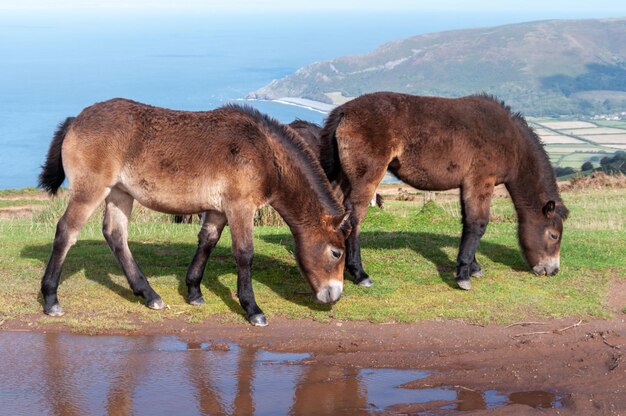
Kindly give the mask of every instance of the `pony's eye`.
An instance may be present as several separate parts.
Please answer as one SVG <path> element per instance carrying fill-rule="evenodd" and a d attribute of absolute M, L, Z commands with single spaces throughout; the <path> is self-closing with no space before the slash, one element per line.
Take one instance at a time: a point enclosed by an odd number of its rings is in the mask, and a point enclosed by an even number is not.
<path fill-rule="evenodd" d="M 559 236 L 559 234 L 558 233 L 550 232 L 549 235 L 550 239 L 554 240 L 558 240 Z"/>
<path fill-rule="evenodd" d="M 339 259 L 343 253 L 342 250 L 338 249 L 331 249 L 331 255 L 332 255 L 334 259 Z"/>

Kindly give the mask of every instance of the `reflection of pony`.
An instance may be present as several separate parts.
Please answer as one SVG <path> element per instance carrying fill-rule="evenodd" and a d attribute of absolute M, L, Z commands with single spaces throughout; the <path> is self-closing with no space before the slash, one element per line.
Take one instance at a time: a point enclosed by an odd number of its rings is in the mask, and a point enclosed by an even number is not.
<path fill-rule="evenodd" d="M 248 319 L 254 324 L 265 325 L 266 320 L 255 300 L 251 282 L 253 216 L 258 208 L 268 203 L 279 212 L 294 234 L 298 264 L 321 302 L 333 302 L 339 299 L 343 285 L 343 256 L 344 238 L 349 231 L 344 210 L 333 194 L 319 163 L 301 138 L 283 125 L 249 107 L 229 105 L 213 111 L 201 112 L 176 111 L 149 106 L 124 99 L 115 99 L 88 107 L 76 119 L 68 118 L 55 134 L 40 179 L 40 186 L 54 194 L 67 175 L 72 190 L 66 211 L 58 223 L 51 256 L 42 280 L 44 311 L 52 316 L 64 314 L 56 296 L 62 266 L 68 250 L 75 242 L 81 228 L 99 204 L 105 200 L 103 234 L 125 274 L 134 293 L 144 298 L 148 307 L 159 310 L 165 306 L 159 295 L 153 290 L 133 258 L 127 243 L 127 222 L 135 199 L 148 208 L 163 212 L 184 214 L 208 212 L 201 231 L 200 247 L 187 277 L 190 300 L 199 302 L 202 298 L 200 290 L 201 272 L 226 223 L 230 224 L 233 251 L 238 269 L 237 294 Z"/>
<path fill-rule="evenodd" d="M 494 186 L 501 183 L 506 185 L 517 211 L 519 240 L 525 259 L 537 274 L 554 274 L 558 273 L 562 223 L 568 213 L 560 197 L 551 165 L 540 141 L 521 115 L 511 113 L 510 109 L 491 97 L 483 95 L 452 99 L 416 96 L 383 92 L 364 95 L 335 108 L 330 114 L 322 131 L 322 164 L 330 180 L 339 180 L 344 194 L 346 208 L 352 211 L 351 219 L 353 230 L 346 243 L 346 267 L 358 283 L 368 286 L 372 283 L 363 269 L 360 253 L 359 233 L 370 200 L 387 169 L 405 183 L 422 190 L 437 191 L 460 187 L 463 229 L 457 261 L 457 282 L 462 289 L 470 289 L 470 275 L 481 275 L 482 271 L 475 258 L 475 252 L 489 220 L 490 204 Z"/>

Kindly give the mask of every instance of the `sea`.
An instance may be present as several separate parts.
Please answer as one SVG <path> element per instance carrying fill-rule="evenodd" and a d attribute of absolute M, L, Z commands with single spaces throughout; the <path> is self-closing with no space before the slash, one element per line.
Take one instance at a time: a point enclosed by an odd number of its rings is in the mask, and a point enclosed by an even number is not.
<path fill-rule="evenodd" d="M 555 17 L 580 17 L 575 15 L 555 16 L 538 13 L 525 13 L 443 12 L 361 12 L 357 11 L 327 12 L 209 12 L 142 11 L 121 9 L 98 11 L 3 11 L 0 15 L 0 189 L 36 186 L 38 174 L 56 126 L 68 116 L 76 116 L 86 105 L 116 97 L 123 97 L 158 106 L 184 110 L 210 110 L 232 101 L 240 102 L 250 92 L 276 79 L 284 77 L 310 63 L 340 56 L 367 53 L 383 43 L 429 32 L 496 25 Z M 295 117 L 322 124 L 325 116 L 323 112 L 277 102 L 248 101 L 253 106 L 283 122 L 291 122 Z"/>

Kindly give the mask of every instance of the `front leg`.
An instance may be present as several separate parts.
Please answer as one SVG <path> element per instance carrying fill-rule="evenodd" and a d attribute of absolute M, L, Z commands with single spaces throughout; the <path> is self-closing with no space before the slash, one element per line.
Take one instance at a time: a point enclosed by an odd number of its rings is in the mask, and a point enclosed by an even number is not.
<path fill-rule="evenodd" d="M 463 221 L 463 228 L 457 261 L 456 282 L 461 289 L 467 290 L 471 289 L 470 276 L 478 277 L 482 275 L 482 270 L 480 266 L 476 261 L 475 254 L 481 238 L 484 234 L 489 220 L 491 199 L 495 181 L 491 178 L 487 178 L 480 181 L 466 183 L 461 189 L 461 205 Z"/>
<path fill-rule="evenodd" d="M 367 213 L 369 205 L 369 200 L 371 200 L 371 195 L 375 194 L 376 186 L 374 185 L 356 187 L 358 188 L 353 190 L 348 200 L 344 202 L 346 209 L 352 212 L 350 219 L 352 231 L 346 240 L 346 249 L 345 268 L 354 278 L 354 283 L 365 287 L 369 287 L 373 285 L 371 278 L 365 271 L 362 263 L 360 241 L 360 237 L 361 227 Z"/>
<path fill-rule="evenodd" d="M 232 241 L 232 249 L 237 267 L 237 295 L 241 305 L 245 312 L 247 321 L 256 326 L 267 326 L 267 321 L 264 314 L 257 304 L 255 298 L 252 286 L 251 274 L 253 258 L 253 227 L 254 209 L 250 210 L 242 210 L 233 212 L 228 215 L 228 221 L 230 225 Z"/>
<path fill-rule="evenodd" d="M 345 268 L 354 278 L 354 283 L 366 287 L 372 286 L 372 281 L 369 276 L 364 270 L 362 263 L 360 243 L 360 233 L 361 225 L 355 217 L 351 216 L 350 220 L 352 228 L 352 231 L 346 240 L 346 249 Z"/>

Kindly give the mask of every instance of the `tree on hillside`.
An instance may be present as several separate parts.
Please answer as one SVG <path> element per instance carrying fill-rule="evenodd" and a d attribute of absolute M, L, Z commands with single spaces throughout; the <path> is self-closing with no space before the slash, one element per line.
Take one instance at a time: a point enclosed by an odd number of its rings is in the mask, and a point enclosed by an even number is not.
<path fill-rule="evenodd" d="M 612 157 L 606 156 L 601 159 L 600 162 L 601 167 L 598 169 L 608 174 L 616 173 L 620 172 L 626 174 L 626 152 L 622 151 L 617 151 Z"/>
<path fill-rule="evenodd" d="M 576 170 L 570 167 L 555 167 L 554 170 L 556 177 L 560 177 L 570 175 L 576 173 Z"/>
<path fill-rule="evenodd" d="M 581 165 L 581 171 L 584 171 L 593 170 L 594 166 L 593 165 L 590 161 L 588 161 Z"/>

